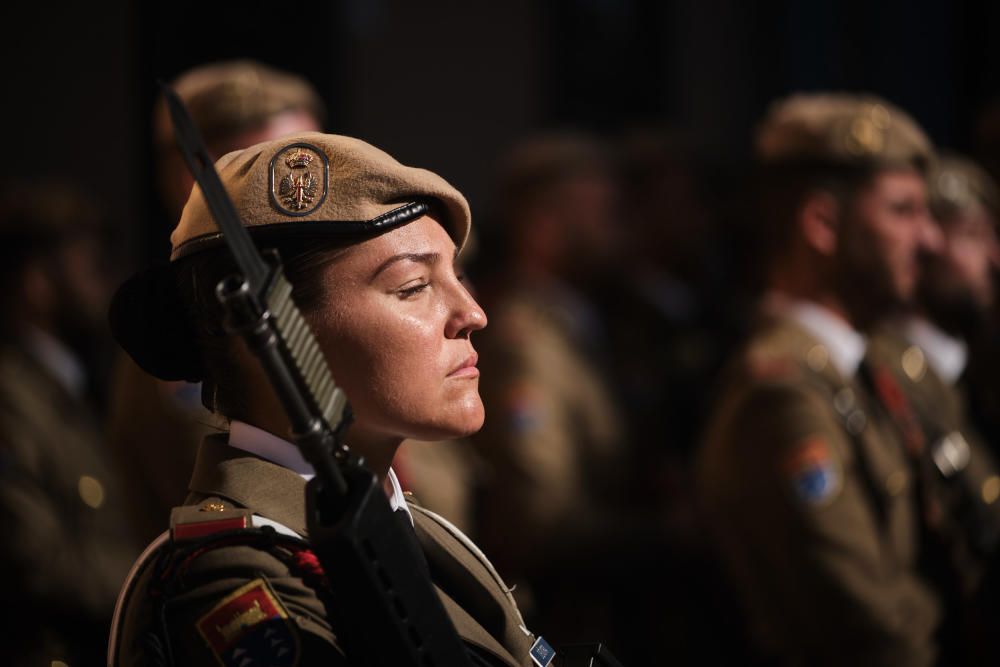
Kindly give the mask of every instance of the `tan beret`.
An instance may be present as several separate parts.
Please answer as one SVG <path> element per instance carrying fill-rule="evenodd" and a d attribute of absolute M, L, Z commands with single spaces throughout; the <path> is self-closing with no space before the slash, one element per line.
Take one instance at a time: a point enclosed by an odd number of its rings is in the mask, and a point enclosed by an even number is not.
<path fill-rule="evenodd" d="M 466 242 L 471 226 L 470 208 L 462 195 L 442 178 L 426 170 L 404 166 L 379 149 L 349 137 L 309 132 L 296 134 L 230 153 L 219 159 L 215 166 L 242 222 L 261 245 L 298 234 L 310 239 L 320 235 L 356 240 L 398 227 L 427 213 L 435 213 L 460 250 Z M 177 287 L 179 261 L 166 264 L 149 267 L 126 281 L 116 292 L 109 311 L 109 322 L 115 339 L 145 371 L 162 379 L 198 381 L 205 375 L 190 312 Z M 201 190 L 195 186 L 172 237 L 172 261 L 223 245 L 223 238 L 205 204 Z"/>
<path fill-rule="evenodd" d="M 933 214 L 938 220 L 946 219 L 958 212 L 967 210 L 976 206 L 982 206 L 994 216 L 1000 217 L 1000 196 L 994 183 L 987 173 L 970 160 L 953 155 L 943 156 L 934 162 L 928 177 L 929 202 Z"/>
<path fill-rule="evenodd" d="M 374 234 L 415 219 L 435 204 L 446 217 L 442 221 L 459 249 L 465 244 L 471 225 L 470 209 L 464 197 L 444 179 L 427 170 L 405 166 L 384 152 L 360 140 L 344 136 L 304 132 L 229 153 L 218 160 L 215 167 L 245 226 L 255 233 L 357 235 Z M 200 188 L 195 186 L 171 237 L 173 260 L 221 243 L 221 234 L 205 203 Z"/>
<path fill-rule="evenodd" d="M 172 87 L 184 102 L 204 138 L 210 145 L 241 132 L 259 127 L 268 120 L 285 111 L 298 110 L 306 111 L 321 123 L 325 116 L 325 106 L 312 86 L 302 77 L 250 60 L 237 60 L 207 64 L 188 70 L 172 82 Z M 164 142 L 173 147 L 172 129 L 165 103 L 161 96 L 154 111 L 154 123 Z"/>
<path fill-rule="evenodd" d="M 796 94 L 774 103 L 757 129 L 756 138 L 756 157 L 764 164 L 811 162 L 848 166 L 886 168 L 905 166 L 926 170 L 933 153 L 931 142 L 915 121 L 906 113 L 889 102 L 874 96 L 839 93 Z"/>

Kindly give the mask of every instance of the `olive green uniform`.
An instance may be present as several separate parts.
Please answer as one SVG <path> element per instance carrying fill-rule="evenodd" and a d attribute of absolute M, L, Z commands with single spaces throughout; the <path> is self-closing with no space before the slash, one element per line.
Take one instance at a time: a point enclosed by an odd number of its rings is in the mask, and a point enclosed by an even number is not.
<path fill-rule="evenodd" d="M 586 342 L 587 320 L 575 297 L 564 289 L 516 280 L 501 300 L 490 307 L 490 326 L 477 336 L 482 374 L 480 389 L 488 415 L 483 430 L 473 438 L 477 451 L 487 463 L 494 483 L 487 485 L 479 517 L 481 535 L 493 556 L 504 561 L 513 571 L 524 572 L 561 545 L 571 550 L 583 537 L 606 501 L 610 481 L 618 479 L 624 459 L 622 424 L 613 399 Z"/>
<path fill-rule="evenodd" d="M 915 474 L 895 429 L 856 378 L 842 377 L 830 362 L 829 349 L 797 323 L 785 316 L 771 316 L 755 333 L 735 363 L 698 461 L 698 486 L 711 529 L 742 600 L 758 644 L 782 664 L 835 665 L 931 665 L 937 658 L 934 634 L 941 615 L 939 599 L 919 569 L 921 530 Z"/>
<path fill-rule="evenodd" d="M 223 659 L 201 633 L 212 613 L 225 608 L 227 599 L 247 585 L 266 586 L 288 618 L 297 653 L 287 664 L 345 664 L 320 594 L 283 561 L 254 546 L 242 545 L 214 549 L 194 559 L 184 577 L 190 585 L 182 586 L 169 604 L 167 623 L 176 664 L 217 666 Z M 506 587 L 476 547 L 447 522 L 411 502 L 414 527 L 436 589 L 461 638 L 490 664 L 530 667 L 529 653 L 534 639 L 526 629 Z M 249 512 L 285 526 L 299 536 L 305 536 L 305 480 L 295 472 L 226 445 L 223 436 L 211 436 L 202 444 L 191 483 L 187 507 L 174 510 L 174 529 L 188 522 L 242 516 Z M 119 654 L 115 665 L 145 665 L 150 655 L 143 653 L 146 635 L 156 627 L 152 614 L 154 597 L 149 594 L 154 569 L 147 560 L 120 609 L 120 622 L 112 641 Z"/>
<path fill-rule="evenodd" d="M 72 664 L 97 664 L 103 653 L 103 641 L 118 589 L 139 550 L 122 509 L 116 478 L 101 447 L 99 430 L 89 406 L 60 383 L 26 347 L 5 346 L 0 352 L 0 522 L 4 533 L 0 562 L 6 580 L 3 595 L 8 613 L 0 655 L 6 656 L 5 664 L 46 664 L 57 659 Z"/>
<path fill-rule="evenodd" d="M 890 370 L 907 399 L 905 407 L 895 415 L 905 429 L 912 426 L 906 423 L 908 417 L 917 431 L 912 435 L 923 442 L 930 460 L 936 506 L 931 520 L 948 554 L 948 566 L 963 597 L 974 593 L 995 548 L 1000 530 L 1000 478 L 992 455 L 968 419 L 965 399 L 959 387 L 943 380 L 928 361 L 922 349 L 910 343 L 895 326 L 885 325 L 873 336 L 868 353 L 873 361 Z"/>

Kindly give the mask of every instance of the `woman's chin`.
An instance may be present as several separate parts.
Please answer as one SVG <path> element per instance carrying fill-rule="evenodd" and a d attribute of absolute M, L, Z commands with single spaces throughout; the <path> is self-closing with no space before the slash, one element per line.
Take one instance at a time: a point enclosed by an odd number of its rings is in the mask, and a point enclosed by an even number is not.
<path fill-rule="evenodd" d="M 481 402 L 477 401 L 457 413 L 449 415 L 445 418 L 426 425 L 422 428 L 414 429 L 420 433 L 415 439 L 436 441 L 437 440 L 449 440 L 471 436 L 482 428 L 485 417 L 485 412 Z"/>

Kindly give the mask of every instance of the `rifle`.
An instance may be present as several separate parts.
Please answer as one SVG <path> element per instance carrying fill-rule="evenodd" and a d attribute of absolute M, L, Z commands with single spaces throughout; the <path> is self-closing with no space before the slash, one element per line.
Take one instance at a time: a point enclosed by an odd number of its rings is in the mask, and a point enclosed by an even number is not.
<path fill-rule="evenodd" d="M 291 297 L 292 286 L 285 278 L 276 252 L 266 259 L 254 245 L 220 180 L 197 129 L 177 94 L 161 83 L 174 126 L 178 146 L 235 261 L 238 272 L 218 283 L 216 293 L 224 308 L 229 329 L 242 336 L 260 362 L 288 416 L 293 440 L 317 474 L 306 486 L 307 526 L 312 547 L 322 563 L 334 599 L 348 601 L 332 610 L 336 631 L 351 665 L 387 665 L 417 667 L 471 667 L 472 662 L 431 583 L 413 532 L 400 525 L 375 477 L 339 438 L 351 420 L 346 396 L 336 384 L 314 336 Z"/>

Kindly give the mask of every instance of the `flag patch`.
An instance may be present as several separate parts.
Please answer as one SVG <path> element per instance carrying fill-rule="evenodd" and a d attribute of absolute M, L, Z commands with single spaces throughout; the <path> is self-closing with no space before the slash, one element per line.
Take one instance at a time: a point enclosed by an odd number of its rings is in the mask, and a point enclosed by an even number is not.
<path fill-rule="evenodd" d="M 299 641 L 297 633 L 288 618 L 287 612 L 265 580 L 258 578 L 238 589 L 221 601 L 197 622 L 198 630 L 220 663 L 226 667 L 254 667 L 267 665 L 273 667 L 294 667 L 299 662 Z"/>
<path fill-rule="evenodd" d="M 826 441 L 818 436 L 804 441 L 794 448 L 784 463 L 784 472 L 791 485 L 795 497 L 802 503 L 812 506 L 823 506 L 832 501 L 840 492 L 842 485 L 842 475 L 840 465 L 834 458 Z"/>

